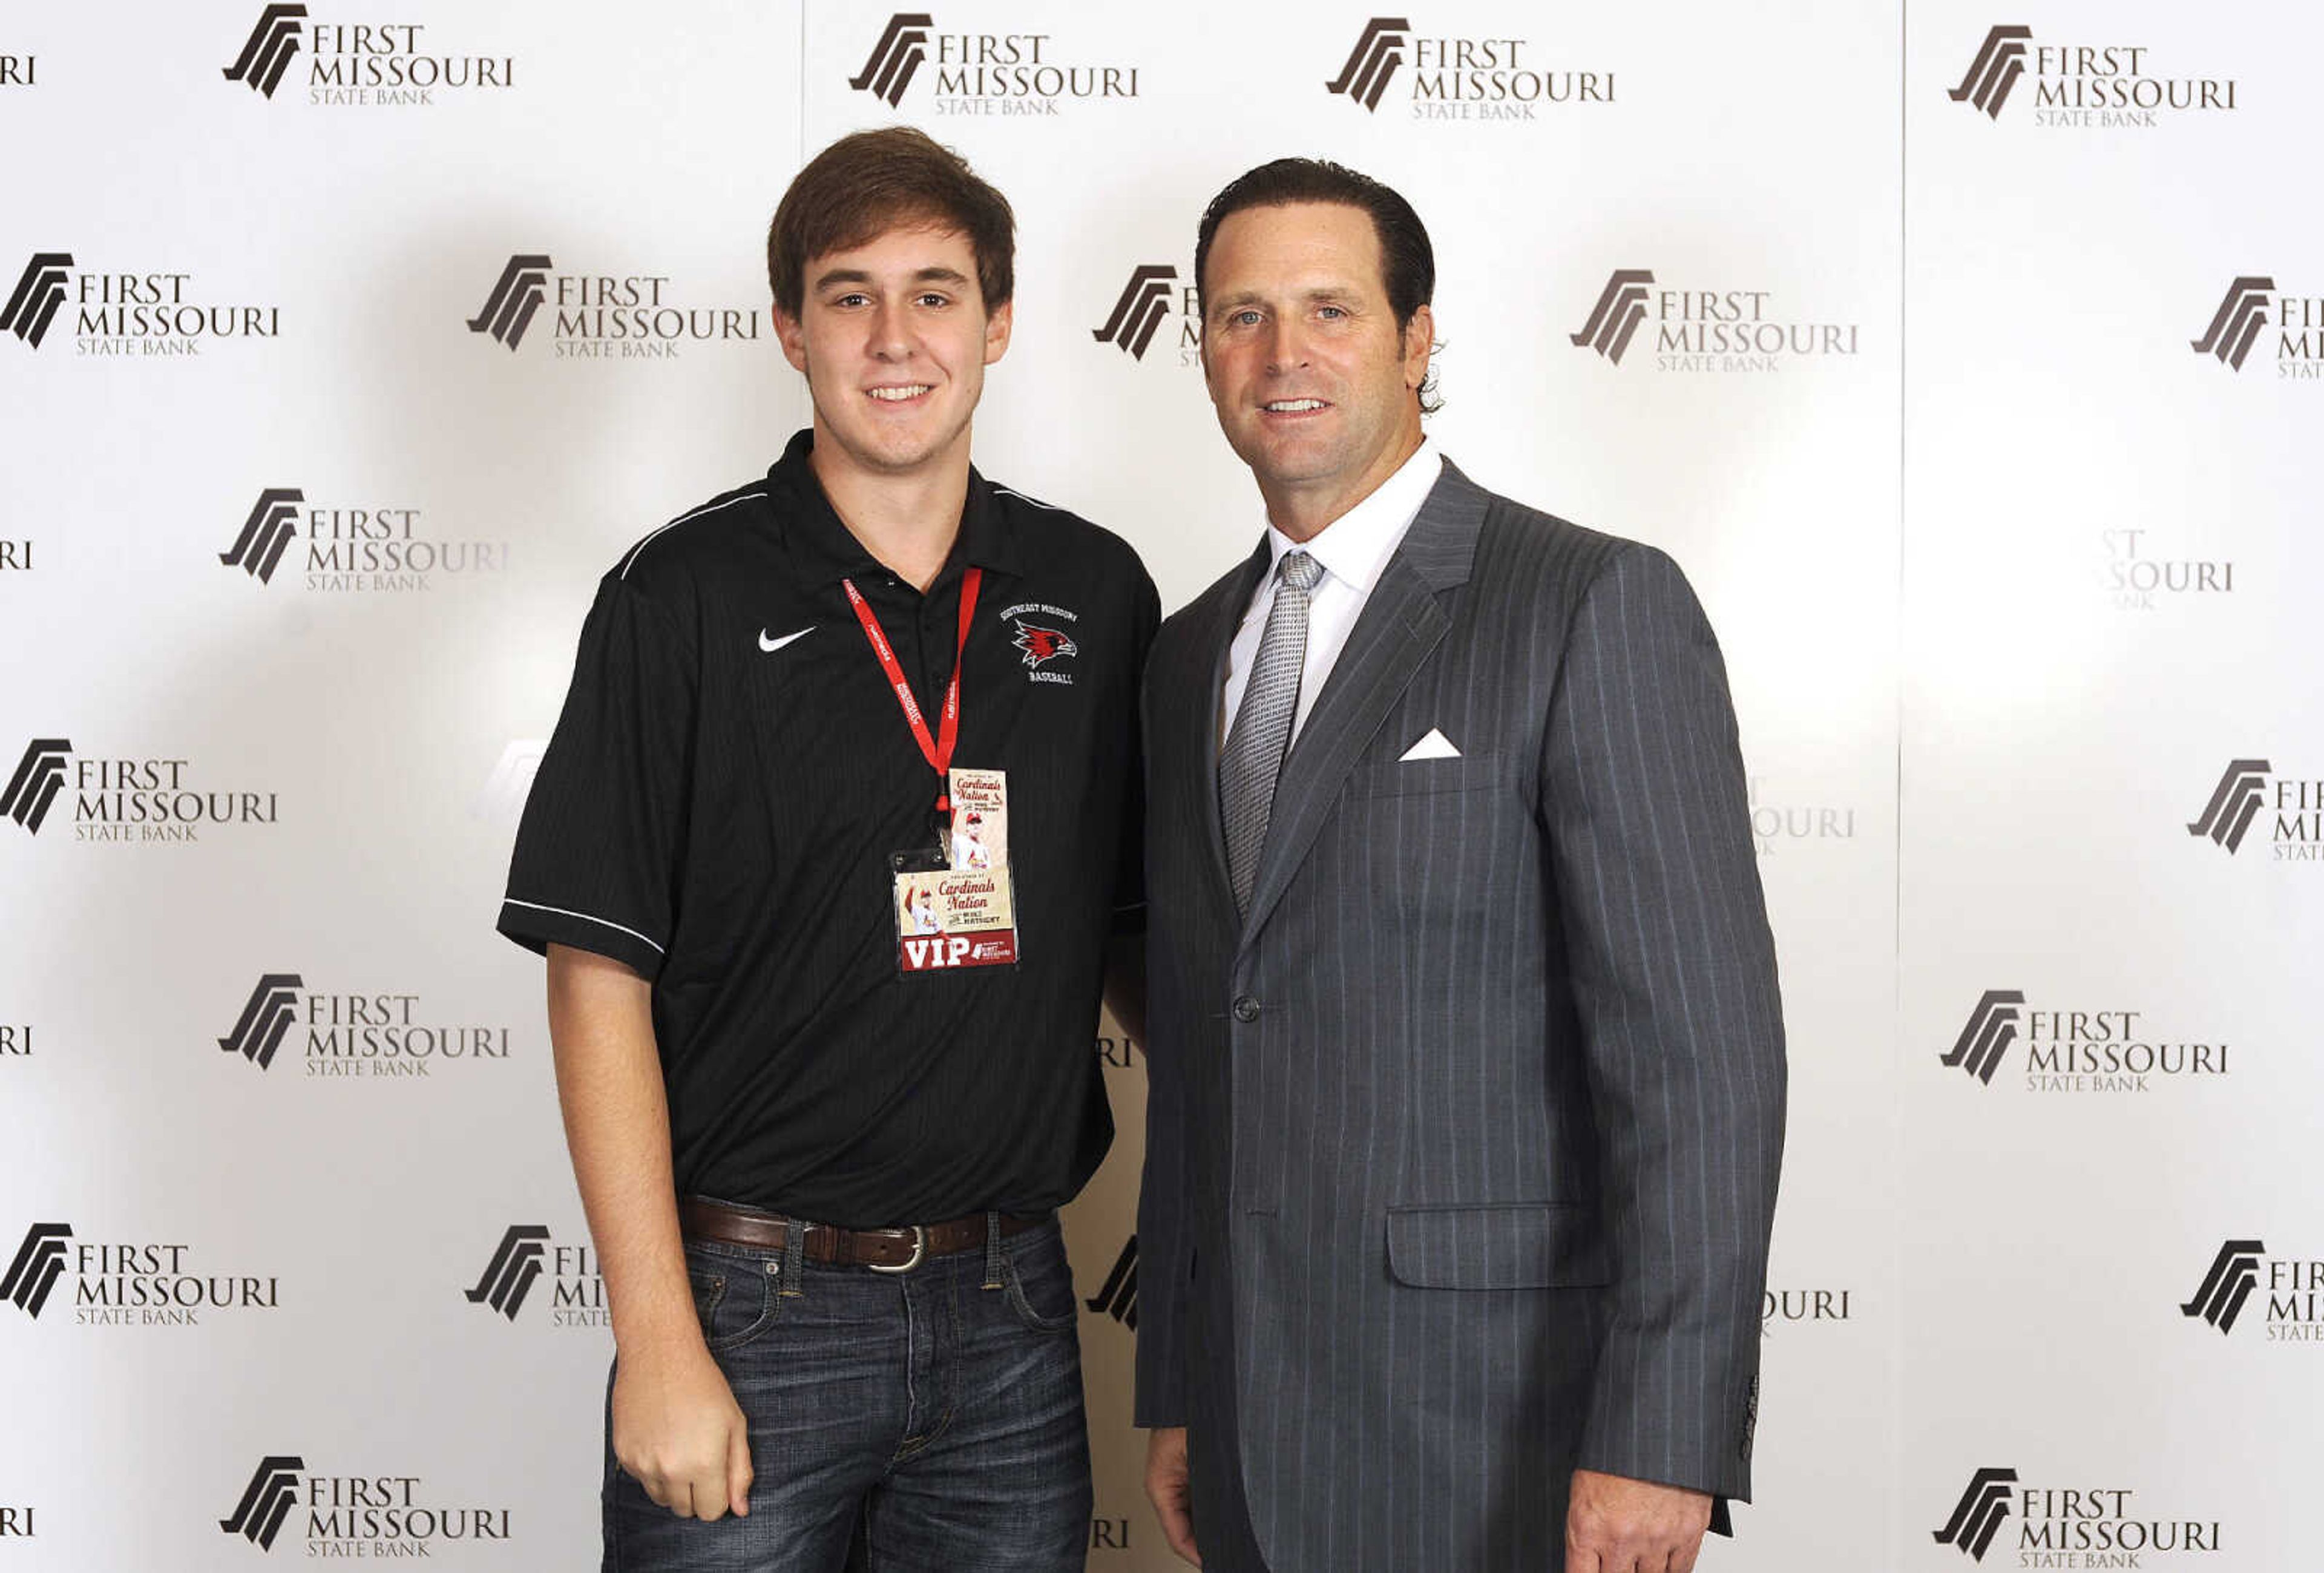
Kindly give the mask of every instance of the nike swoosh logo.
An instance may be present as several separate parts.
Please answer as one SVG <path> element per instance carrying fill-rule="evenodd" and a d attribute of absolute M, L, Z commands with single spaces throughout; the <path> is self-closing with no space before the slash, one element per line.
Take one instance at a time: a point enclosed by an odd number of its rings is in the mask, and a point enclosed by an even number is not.
<path fill-rule="evenodd" d="M 816 625 L 809 625 L 793 633 L 778 637 L 771 637 L 762 629 L 758 638 L 759 648 L 763 652 L 770 653 L 779 650 L 813 631 Z"/>

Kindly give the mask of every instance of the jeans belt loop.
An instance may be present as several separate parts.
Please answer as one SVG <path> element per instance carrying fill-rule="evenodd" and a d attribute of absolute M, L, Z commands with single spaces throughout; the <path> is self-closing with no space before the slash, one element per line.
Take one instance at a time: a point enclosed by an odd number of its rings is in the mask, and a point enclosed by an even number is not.
<path fill-rule="evenodd" d="M 787 1218 L 783 1266 L 783 1282 L 779 1291 L 779 1298 L 798 1298 L 804 1295 L 804 1272 L 806 1240 L 808 1224 L 801 1218 Z"/>
<path fill-rule="evenodd" d="M 981 1288 L 985 1291 L 998 1291 L 1004 1287 L 1002 1278 L 1001 1215 L 996 1210 L 986 1213 L 985 1277 Z"/>

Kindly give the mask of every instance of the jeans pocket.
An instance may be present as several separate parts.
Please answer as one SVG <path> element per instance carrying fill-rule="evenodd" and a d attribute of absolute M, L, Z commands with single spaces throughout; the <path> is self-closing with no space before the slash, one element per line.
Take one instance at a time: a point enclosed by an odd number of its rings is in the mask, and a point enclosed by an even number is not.
<path fill-rule="evenodd" d="M 739 1348 L 764 1332 L 775 1320 L 780 1305 L 774 1263 L 688 1255 L 688 1276 L 698 1319 L 707 1349 L 715 1354 Z"/>
<path fill-rule="evenodd" d="M 1079 1309 L 1061 1237 L 1053 1230 L 1045 1235 L 1036 1235 L 1028 1245 L 1005 1253 L 1004 1282 L 1011 1307 L 1029 1329 L 1056 1334 L 1075 1328 Z"/>

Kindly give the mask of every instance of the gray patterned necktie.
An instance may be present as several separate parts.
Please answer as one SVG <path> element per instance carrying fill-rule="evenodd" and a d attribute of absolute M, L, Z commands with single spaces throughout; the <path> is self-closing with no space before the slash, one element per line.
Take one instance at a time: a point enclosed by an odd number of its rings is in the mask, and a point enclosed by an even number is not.
<path fill-rule="evenodd" d="M 1323 572 L 1322 565 L 1304 551 L 1287 553 L 1277 566 L 1278 583 L 1247 685 L 1221 758 L 1218 783 L 1229 869 L 1238 913 L 1247 911 L 1254 885 L 1257 864 L 1271 816 L 1272 801 L 1297 707 L 1305 659 L 1311 592 Z"/>

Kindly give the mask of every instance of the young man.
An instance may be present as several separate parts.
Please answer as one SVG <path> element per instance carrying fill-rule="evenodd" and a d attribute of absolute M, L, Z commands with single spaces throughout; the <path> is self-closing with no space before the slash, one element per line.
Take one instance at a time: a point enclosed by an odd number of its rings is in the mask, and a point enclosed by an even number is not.
<path fill-rule="evenodd" d="M 815 417 L 763 478 L 715 498 L 639 541 L 604 578 L 582 636 L 571 692 L 525 810 L 500 930 L 548 958 L 550 1025 L 569 1149 L 610 1296 L 616 1344 L 604 1503 L 607 1569 L 1079 1568 L 1091 1507 L 1073 1291 L 1053 1211 L 1083 1186 L 1111 1137 L 1093 1038 L 1110 939 L 1136 921 L 1138 670 L 1158 615 L 1155 588 L 1125 543 L 1070 514 L 993 485 L 970 467 L 970 431 L 985 371 L 1010 341 L 1013 220 L 1004 198 L 919 132 L 897 128 L 843 138 L 807 165 L 780 202 L 768 239 L 776 322 L 786 358 L 807 378 Z M 951 866 L 949 820 L 978 813 L 988 866 Z"/>
<path fill-rule="evenodd" d="M 1172 1545 L 1214 1573 L 1688 1572 L 1718 1496 L 1748 1495 L 1764 1278 L 1784 1115 L 1784 1035 L 1734 722 L 1718 645 L 1681 573 L 1662 553 L 1554 519 L 1477 487 L 1425 441 L 1434 264 L 1426 231 L 1400 194 L 1340 165 L 1284 159 L 1230 183 L 1203 217 L 1195 255 L 1206 383 L 1226 440 L 1255 475 L 1267 527 L 1250 557 L 1164 625 L 1148 666 L 1152 1001 L 1148 1148 L 1141 1208 L 1138 1420 L 1151 1434 L 1148 1484 Z"/>

